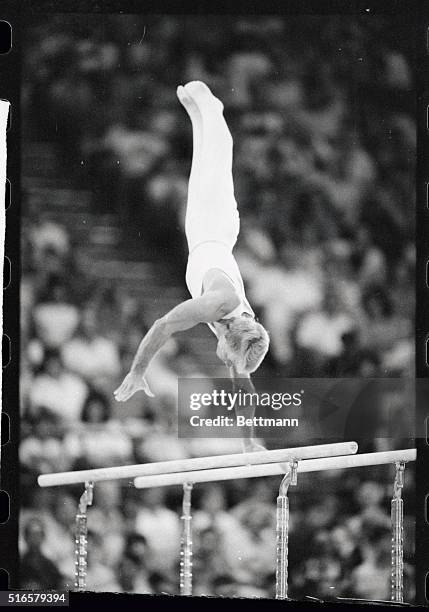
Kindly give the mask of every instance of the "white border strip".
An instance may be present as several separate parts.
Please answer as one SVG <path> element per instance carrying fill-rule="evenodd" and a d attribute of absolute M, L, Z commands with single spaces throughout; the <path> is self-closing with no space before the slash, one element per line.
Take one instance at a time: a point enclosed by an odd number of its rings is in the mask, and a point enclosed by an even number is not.
<path fill-rule="evenodd" d="M 1 334 L 4 334 L 3 323 L 3 265 L 5 253 L 5 228 L 6 224 L 5 205 L 6 173 L 7 175 L 7 126 L 10 103 L 5 100 L 0 100 L 0 233 L 1 279 L 0 301 L 1 323 Z M 3 379 L 2 372 L 2 368 L 0 368 L 0 391 L 1 397 L 3 400 L 2 385 Z M 3 404 L 1 400 L 0 409 L 0 417 Z M 1 435 L 1 418 L 0 420 L 0 437 Z M 1 449 L 0 451 L 0 466 L 1 464 Z"/>

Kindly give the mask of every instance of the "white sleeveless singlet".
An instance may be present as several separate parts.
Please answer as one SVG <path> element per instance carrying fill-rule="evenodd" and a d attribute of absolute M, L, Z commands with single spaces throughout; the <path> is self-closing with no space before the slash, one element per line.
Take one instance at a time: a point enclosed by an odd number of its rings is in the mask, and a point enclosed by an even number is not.
<path fill-rule="evenodd" d="M 205 275 L 209 270 L 214 269 L 220 270 L 229 278 L 241 300 L 240 304 L 223 318 L 230 318 L 238 316 L 245 312 L 254 317 L 254 313 L 246 297 L 242 277 L 235 259 L 231 251 L 224 243 L 216 241 L 206 241 L 196 246 L 189 255 L 186 273 L 186 283 L 191 296 L 194 298 L 201 296 L 203 289 L 203 280 Z M 214 326 L 208 323 L 211 330 L 217 335 Z"/>

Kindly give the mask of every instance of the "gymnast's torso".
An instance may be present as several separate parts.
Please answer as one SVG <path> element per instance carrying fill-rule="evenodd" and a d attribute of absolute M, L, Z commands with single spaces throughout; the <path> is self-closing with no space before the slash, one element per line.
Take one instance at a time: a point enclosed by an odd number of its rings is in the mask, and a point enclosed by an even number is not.
<path fill-rule="evenodd" d="M 254 318 L 254 313 L 246 297 L 243 281 L 238 266 L 231 249 L 225 244 L 219 241 L 205 241 L 195 246 L 189 254 L 186 275 L 186 283 L 191 296 L 195 298 L 210 290 L 219 288 L 227 283 L 232 286 L 241 303 L 223 318 L 231 318 L 246 313 Z M 211 330 L 217 335 L 215 326 L 208 323 Z"/>

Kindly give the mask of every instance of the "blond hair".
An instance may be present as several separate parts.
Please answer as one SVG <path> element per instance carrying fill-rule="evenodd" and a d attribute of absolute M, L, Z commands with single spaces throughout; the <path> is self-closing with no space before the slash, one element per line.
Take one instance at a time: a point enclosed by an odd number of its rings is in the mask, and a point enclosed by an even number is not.
<path fill-rule="evenodd" d="M 225 338 L 229 358 L 233 363 L 236 370 L 240 373 L 252 373 L 258 368 L 267 353 L 269 346 L 269 335 L 263 326 L 252 318 L 242 316 L 231 319 Z"/>

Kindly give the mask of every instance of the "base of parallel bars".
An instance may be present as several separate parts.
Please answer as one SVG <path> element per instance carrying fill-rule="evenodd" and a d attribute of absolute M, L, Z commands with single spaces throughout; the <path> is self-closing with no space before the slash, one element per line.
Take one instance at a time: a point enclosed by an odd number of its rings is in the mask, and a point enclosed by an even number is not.
<path fill-rule="evenodd" d="M 395 463 L 396 470 L 393 488 L 393 496 L 391 502 L 391 531 L 392 529 L 391 539 L 391 601 L 397 603 L 403 603 L 404 599 L 403 594 L 404 585 L 403 580 L 404 565 L 403 560 L 403 506 L 402 491 L 404 484 L 404 480 L 405 462 L 399 461 Z"/>
<path fill-rule="evenodd" d="M 289 502 L 287 494 L 290 485 L 296 485 L 297 481 L 297 473 L 298 461 L 293 461 L 287 464 L 287 470 L 281 482 L 277 499 L 276 532 L 276 599 L 283 600 L 288 600 L 288 541 L 289 519 Z"/>
<path fill-rule="evenodd" d="M 191 496 L 193 487 L 192 483 L 188 482 L 183 485 L 182 521 L 183 526 L 180 555 L 180 594 L 184 596 L 188 596 L 192 595 L 193 565 L 192 556 L 193 558 L 192 545 L 192 526 L 191 503 Z"/>
<path fill-rule="evenodd" d="M 88 543 L 87 538 L 87 508 L 92 505 L 93 499 L 93 488 L 94 486 L 92 482 L 87 482 L 85 485 L 85 490 L 80 498 L 78 511 L 76 515 L 75 554 L 75 581 L 74 585 L 78 592 L 82 592 L 86 590 L 87 562 L 87 547 Z"/>

